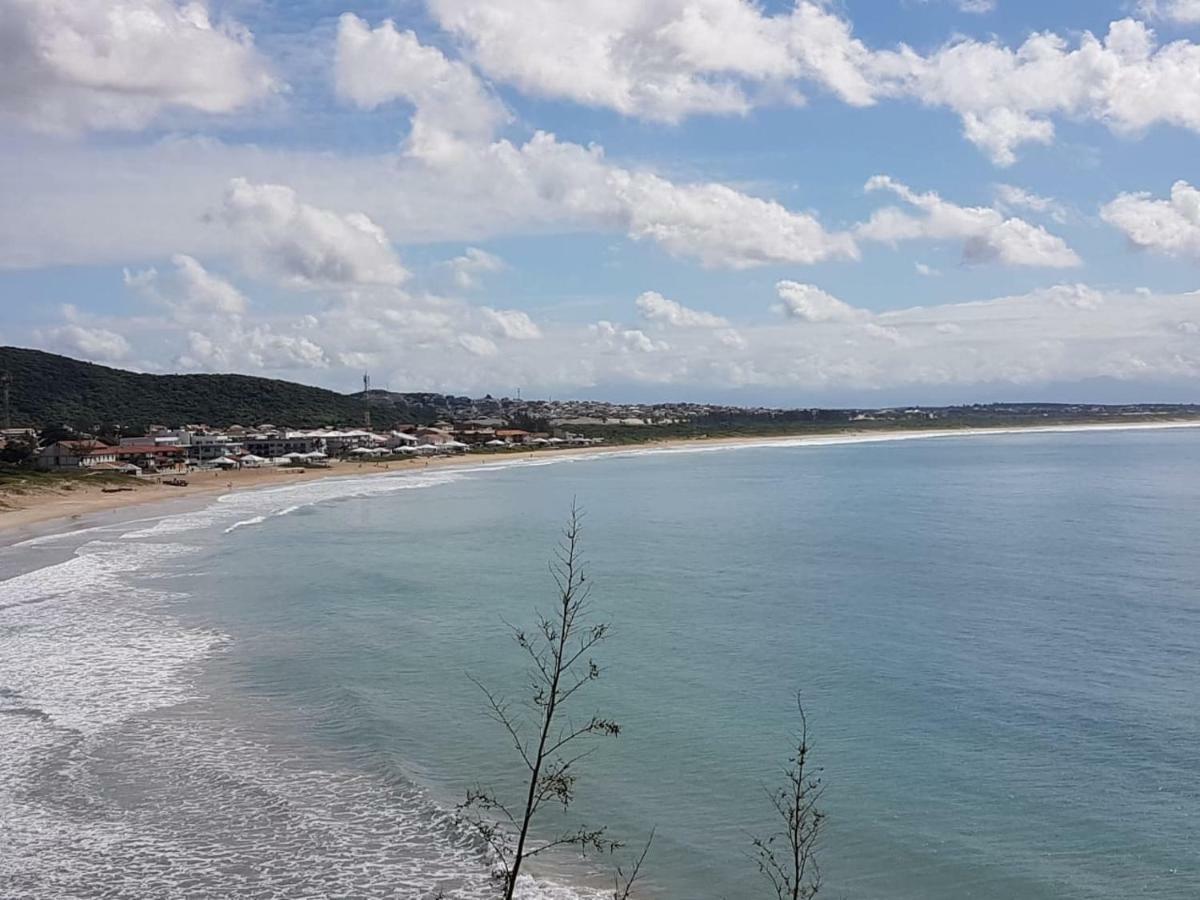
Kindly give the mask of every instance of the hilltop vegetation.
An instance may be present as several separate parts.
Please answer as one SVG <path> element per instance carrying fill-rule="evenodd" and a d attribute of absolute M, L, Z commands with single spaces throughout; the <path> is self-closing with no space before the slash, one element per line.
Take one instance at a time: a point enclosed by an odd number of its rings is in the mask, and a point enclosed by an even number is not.
<path fill-rule="evenodd" d="M 239 375 L 156 375 L 133 373 L 34 350 L 0 346 L 0 372 L 9 372 L 12 377 L 11 399 L 13 425 L 42 427 L 59 422 L 89 430 L 102 423 L 115 423 L 129 429 L 154 424 L 174 426 L 190 423 L 203 423 L 213 425 L 276 423 L 306 427 L 363 421 L 363 401 L 336 392 L 278 380 Z"/>

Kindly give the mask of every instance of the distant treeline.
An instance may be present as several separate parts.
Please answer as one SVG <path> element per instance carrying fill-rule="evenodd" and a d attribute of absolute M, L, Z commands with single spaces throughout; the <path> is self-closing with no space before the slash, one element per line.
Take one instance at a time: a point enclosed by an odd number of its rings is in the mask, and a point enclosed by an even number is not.
<path fill-rule="evenodd" d="M 188 424 L 311 427 L 363 424 L 369 406 L 373 426 L 381 429 L 440 420 L 461 421 L 479 415 L 498 417 L 513 427 L 539 432 L 550 431 L 554 406 L 538 401 L 466 397 L 425 392 L 397 393 L 379 390 L 351 395 L 285 381 L 233 374 L 153 375 L 118 370 L 36 350 L 0 346 L 0 375 L 11 375 L 11 416 L 14 427 L 66 426 L 83 432 L 99 434 L 138 434 L 154 423 L 174 427 Z M 878 410 L 808 408 L 787 410 L 689 406 L 682 422 L 651 425 L 571 425 L 569 431 L 618 443 L 673 438 L 795 434 L 853 429 L 985 427 L 1101 421 L 1149 421 L 1200 416 L 1200 406 L 1166 405 L 1101 406 L 1056 404 L 992 404 L 972 406 Z M 663 404 L 659 415 L 680 418 L 679 408 Z"/>

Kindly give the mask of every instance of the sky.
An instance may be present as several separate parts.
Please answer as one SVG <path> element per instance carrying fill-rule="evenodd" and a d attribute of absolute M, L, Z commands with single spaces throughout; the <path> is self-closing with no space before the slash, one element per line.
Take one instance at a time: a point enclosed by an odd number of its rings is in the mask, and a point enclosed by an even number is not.
<path fill-rule="evenodd" d="M 455 393 L 809 406 L 1045 400 L 1100 402 L 1200 401 L 1200 0 L 347 0 L 0 0 L 0 341 L 146 372 L 241 372 L 355 391 L 369 372 L 375 387 Z"/>

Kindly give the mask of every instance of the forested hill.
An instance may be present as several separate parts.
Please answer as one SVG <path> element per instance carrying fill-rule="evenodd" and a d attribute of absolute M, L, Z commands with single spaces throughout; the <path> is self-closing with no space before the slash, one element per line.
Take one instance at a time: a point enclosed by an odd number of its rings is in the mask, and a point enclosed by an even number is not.
<path fill-rule="evenodd" d="M 40 426 L 63 424 L 84 428 L 102 424 L 120 425 L 127 428 L 158 424 L 173 426 L 195 423 L 214 425 L 277 423 L 292 426 L 310 427 L 338 424 L 360 424 L 363 420 L 364 407 L 362 399 L 318 388 L 283 381 L 240 375 L 155 375 L 134 373 L 84 362 L 36 350 L 0 346 L 0 378 L 6 372 L 11 375 L 11 413 L 14 426 Z"/>

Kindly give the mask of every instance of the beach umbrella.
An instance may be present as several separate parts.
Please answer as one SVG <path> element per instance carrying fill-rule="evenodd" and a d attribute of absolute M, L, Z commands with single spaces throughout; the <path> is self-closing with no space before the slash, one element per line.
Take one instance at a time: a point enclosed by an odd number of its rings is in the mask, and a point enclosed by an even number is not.
<path fill-rule="evenodd" d="M 502 440 L 496 439 L 485 442 L 485 446 L 496 447 L 501 447 L 506 446 L 506 442 Z"/>
<path fill-rule="evenodd" d="M 362 447 L 348 451 L 353 455 L 372 455 L 376 452 L 373 449 Z"/>
<path fill-rule="evenodd" d="M 327 458 L 327 454 L 323 453 L 324 452 L 318 450 L 303 456 L 302 458 L 315 459 L 323 459 Z"/>
<path fill-rule="evenodd" d="M 565 443 L 564 439 L 556 437 L 552 437 L 547 442 L 551 444 L 560 444 Z"/>

